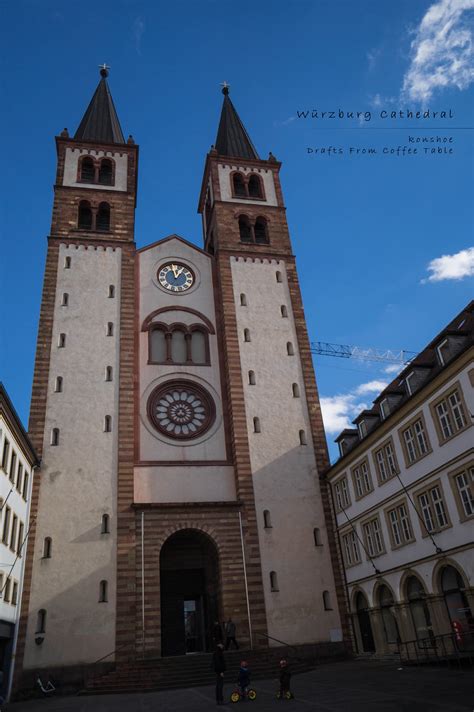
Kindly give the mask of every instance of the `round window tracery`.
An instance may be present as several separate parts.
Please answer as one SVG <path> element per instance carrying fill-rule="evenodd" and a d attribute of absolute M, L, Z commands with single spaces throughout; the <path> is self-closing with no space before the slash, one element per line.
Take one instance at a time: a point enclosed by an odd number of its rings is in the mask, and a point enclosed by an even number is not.
<path fill-rule="evenodd" d="M 148 400 L 148 415 L 154 427 L 161 433 L 169 437 L 179 439 L 191 439 L 201 436 L 208 430 L 215 420 L 215 405 L 211 396 L 201 385 L 188 381 L 174 381 L 163 384 L 153 391 Z"/>

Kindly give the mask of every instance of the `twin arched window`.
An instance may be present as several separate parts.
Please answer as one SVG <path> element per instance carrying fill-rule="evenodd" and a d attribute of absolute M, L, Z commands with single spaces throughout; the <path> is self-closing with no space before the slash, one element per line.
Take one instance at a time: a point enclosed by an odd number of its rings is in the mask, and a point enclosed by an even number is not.
<path fill-rule="evenodd" d="M 95 214 L 95 231 L 106 232 L 110 230 L 110 205 L 105 202 L 101 202 L 96 210 L 92 207 L 90 202 L 86 200 L 82 200 L 79 205 L 78 212 L 78 228 L 85 230 L 94 230 L 94 212 Z"/>
<path fill-rule="evenodd" d="M 197 324 L 189 326 L 182 324 L 174 324 L 169 326 L 164 324 L 158 324 L 151 327 L 149 334 L 149 363 L 160 364 L 172 363 L 183 364 L 210 365 L 210 358 L 208 332 L 204 326 Z"/>
<path fill-rule="evenodd" d="M 266 218 L 261 216 L 257 217 L 253 223 L 247 215 L 241 215 L 238 220 L 239 228 L 240 240 L 244 243 L 269 244 L 268 224 Z"/>
<path fill-rule="evenodd" d="M 232 177 L 233 197 L 239 197 L 260 199 L 264 199 L 264 194 L 262 180 L 257 174 L 253 173 L 246 175 L 239 173 L 234 173 Z"/>
<path fill-rule="evenodd" d="M 106 185 L 114 185 L 114 165 L 112 160 L 108 158 L 103 158 L 100 160 L 95 160 L 90 156 L 84 156 L 80 162 L 79 167 L 79 182 Z"/>

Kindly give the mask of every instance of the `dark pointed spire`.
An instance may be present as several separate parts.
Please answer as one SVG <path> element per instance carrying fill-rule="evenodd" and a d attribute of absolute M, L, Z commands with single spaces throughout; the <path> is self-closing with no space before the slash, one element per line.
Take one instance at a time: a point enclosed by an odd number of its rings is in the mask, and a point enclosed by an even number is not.
<path fill-rule="evenodd" d="M 219 155 L 237 157 L 247 159 L 259 159 L 257 152 L 242 122 L 239 117 L 233 104 L 229 96 L 229 85 L 224 82 L 222 91 L 224 98 L 218 131 L 215 147 Z"/>
<path fill-rule="evenodd" d="M 100 70 L 101 79 L 89 105 L 75 134 L 73 139 L 110 143 L 124 144 L 125 140 L 120 125 L 111 94 L 107 82 L 108 68 L 104 63 Z"/>

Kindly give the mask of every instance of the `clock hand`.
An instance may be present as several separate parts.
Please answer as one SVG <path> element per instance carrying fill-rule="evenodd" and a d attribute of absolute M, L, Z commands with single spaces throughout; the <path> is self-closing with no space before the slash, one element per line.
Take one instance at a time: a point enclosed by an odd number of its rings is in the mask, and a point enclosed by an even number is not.
<path fill-rule="evenodd" d="M 182 266 L 177 272 L 176 278 L 177 277 L 181 276 L 180 275 L 184 270 L 184 266 Z"/>
<path fill-rule="evenodd" d="M 174 274 L 175 279 L 179 276 L 180 272 L 179 272 L 177 267 L 175 267 L 177 266 L 173 264 L 172 263 L 171 268 L 173 272 L 173 276 Z"/>

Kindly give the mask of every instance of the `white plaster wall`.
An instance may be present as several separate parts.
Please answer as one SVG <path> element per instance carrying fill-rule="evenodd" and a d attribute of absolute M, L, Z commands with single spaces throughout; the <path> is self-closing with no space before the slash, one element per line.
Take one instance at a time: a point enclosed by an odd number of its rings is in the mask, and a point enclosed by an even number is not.
<path fill-rule="evenodd" d="M 92 662 L 115 649 L 116 498 L 117 446 L 120 325 L 119 321 L 121 258 L 121 249 L 88 248 L 60 245 L 57 286 L 51 354 L 41 482 L 25 660 L 26 668 Z M 46 632 L 42 646 L 34 645 L 37 611 L 42 608 L 47 610 Z M 108 603 L 99 603 L 99 582 L 104 579 L 108 581 Z M 43 540 L 48 536 L 52 538 L 52 559 L 42 559 Z M 101 519 L 104 512 L 110 515 L 110 534 L 101 535 Z M 50 446 L 50 432 L 53 427 L 61 428 L 59 446 Z M 112 415 L 112 433 L 103 432 L 105 414 Z M 113 382 L 105 382 L 105 368 L 108 364 L 114 368 Z M 63 376 L 63 393 L 54 392 L 56 376 Z M 67 334 L 66 348 L 57 348 L 58 336 L 62 332 Z M 114 322 L 114 336 L 106 337 L 106 326 L 109 321 Z M 63 292 L 69 292 L 69 307 L 60 306 Z M 108 284 L 115 284 L 115 298 L 108 298 Z M 65 256 L 72 256 L 71 269 L 64 269 Z"/>
<path fill-rule="evenodd" d="M 328 639 L 339 634 L 340 626 L 324 517 L 303 383 L 303 378 L 284 262 L 266 260 L 246 261 L 242 258 L 231 258 L 249 439 L 258 522 L 266 609 L 269 635 L 289 643 L 301 643 Z M 280 592 L 270 591 L 269 571 L 277 571 Z M 322 593 L 329 590 L 334 611 L 324 611 Z M 263 512 L 266 508 L 271 512 L 272 529 L 264 529 Z M 323 546 L 314 546 L 313 530 L 317 526 L 320 530 Z M 299 445 L 299 429 L 306 430 L 308 446 Z M 253 433 L 253 416 L 260 418 L 261 433 Z M 248 370 L 254 370 L 257 385 L 248 385 Z M 294 344 L 295 356 L 287 356 L 286 345 L 289 340 Z M 293 398 L 292 383 L 299 384 L 300 398 Z M 244 342 L 244 328 L 250 328 L 251 343 Z M 280 305 L 287 306 L 289 318 L 281 318 Z M 240 293 L 246 294 L 247 306 L 240 306 Z M 277 269 L 283 276 L 283 283 L 276 282 Z"/>
<path fill-rule="evenodd" d="M 211 366 L 148 365 L 148 333 L 140 331 L 139 372 L 140 412 L 139 416 L 140 460 L 149 464 L 156 462 L 176 462 L 211 461 L 225 462 L 227 457 L 222 406 L 219 355 L 216 335 L 209 335 Z M 179 239 L 167 240 L 139 253 L 140 294 L 139 299 L 139 328 L 147 317 L 158 308 L 182 306 L 198 311 L 210 320 L 215 330 L 216 322 L 211 257 Z M 216 419 L 213 426 L 201 437 L 185 442 L 175 441 L 157 432 L 149 422 L 146 410 L 147 400 L 153 389 L 160 384 L 174 378 L 186 378 L 202 385 L 212 394 L 216 408 Z M 155 498 L 148 501 L 203 501 L 204 492 L 207 500 L 235 499 L 235 486 L 232 468 L 198 467 L 192 470 L 185 467 L 174 467 L 169 471 L 161 465 L 135 469 L 135 495 L 142 501 L 145 496 Z M 156 275 L 159 268 L 163 263 L 172 260 L 184 263 L 192 269 L 195 275 L 195 284 L 189 291 L 179 294 L 169 293 L 158 286 Z M 168 323 L 179 321 L 188 324 L 201 321 L 197 315 L 174 309 L 160 314 L 153 320 Z"/>
<path fill-rule="evenodd" d="M 63 181 L 63 185 L 88 189 L 93 189 L 123 191 L 127 191 L 127 167 L 128 155 L 125 153 L 109 151 L 101 151 L 89 149 L 69 148 L 69 146 L 66 150 Z M 89 155 L 94 158 L 109 157 L 115 161 L 115 184 L 110 186 L 104 185 L 90 184 L 81 182 L 77 182 L 78 168 L 78 164 L 79 158 L 83 155 Z"/>
<path fill-rule="evenodd" d="M 259 169 L 251 168 L 240 165 L 226 165 L 218 164 L 218 169 L 219 183 L 222 201 L 267 205 L 276 206 L 278 205 L 275 189 L 273 173 L 270 169 Z M 237 170 L 245 175 L 254 172 L 258 174 L 263 181 L 264 185 L 266 200 L 236 197 L 232 197 L 230 174 Z"/>

